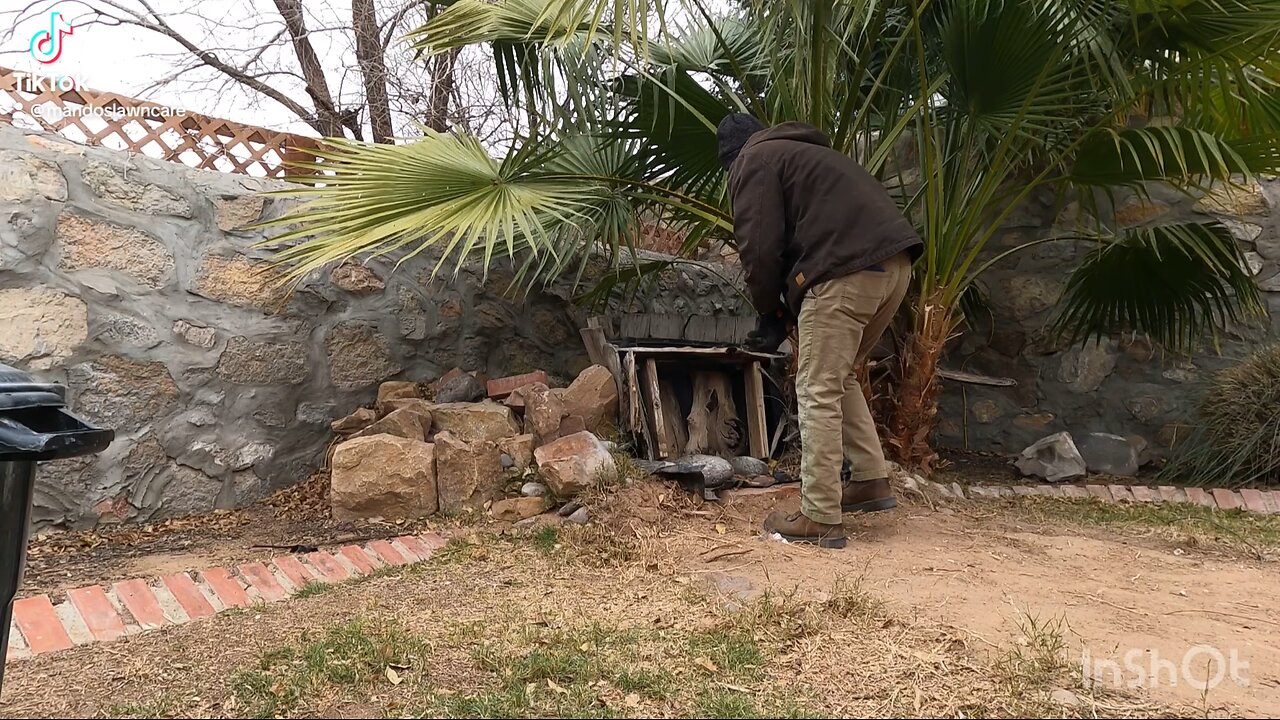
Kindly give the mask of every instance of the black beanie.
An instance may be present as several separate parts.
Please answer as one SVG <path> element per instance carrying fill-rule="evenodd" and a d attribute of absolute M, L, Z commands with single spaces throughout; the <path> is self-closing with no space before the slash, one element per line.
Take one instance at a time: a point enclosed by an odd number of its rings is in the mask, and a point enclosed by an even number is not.
<path fill-rule="evenodd" d="M 728 170 L 752 135 L 767 128 L 760 120 L 750 114 L 742 113 L 735 113 L 727 116 L 720 122 L 717 129 L 718 149 L 718 156 L 724 168 Z"/>

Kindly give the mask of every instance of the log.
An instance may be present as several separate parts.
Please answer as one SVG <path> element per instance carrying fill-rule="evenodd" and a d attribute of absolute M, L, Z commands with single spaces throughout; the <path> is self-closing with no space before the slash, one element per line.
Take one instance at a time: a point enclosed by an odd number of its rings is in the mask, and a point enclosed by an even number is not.
<path fill-rule="evenodd" d="M 693 399 L 691 411 L 688 417 L 689 441 L 687 448 L 688 453 L 721 455 L 737 454 L 742 443 L 742 425 L 738 415 L 729 378 L 724 372 L 699 371 L 693 375 Z"/>
<path fill-rule="evenodd" d="M 666 436 L 667 444 L 672 457 L 679 457 L 685 454 L 685 449 L 688 445 L 689 431 L 682 417 L 678 398 L 670 382 L 665 380 L 659 380 L 659 392 L 663 415 L 663 426 Z"/>
<path fill-rule="evenodd" d="M 770 456 L 767 438 L 767 421 L 765 412 L 763 379 L 760 362 L 753 362 L 746 368 L 745 377 L 746 412 L 749 440 L 749 451 L 752 456 L 763 460 Z"/>
<path fill-rule="evenodd" d="M 650 358 L 645 361 L 645 381 L 643 389 L 646 394 L 646 406 L 653 420 L 653 439 L 656 444 L 656 451 L 654 459 L 667 459 L 671 457 L 671 449 L 664 421 L 664 415 L 655 359 Z"/>

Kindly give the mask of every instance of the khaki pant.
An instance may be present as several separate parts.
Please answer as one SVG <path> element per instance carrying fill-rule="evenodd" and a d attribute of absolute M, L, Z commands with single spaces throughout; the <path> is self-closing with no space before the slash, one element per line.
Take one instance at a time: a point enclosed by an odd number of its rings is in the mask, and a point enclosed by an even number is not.
<path fill-rule="evenodd" d="M 802 513 L 812 521 L 834 525 L 841 522 L 841 479 L 842 459 L 850 460 L 853 481 L 864 481 L 887 477 L 887 471 L 876 427 L 855 372 L 889 326 L 908 289 L 912 270 L 908 254 L 902 253 L 881 264 L 885 271 L 866 270 L 816 285 L 805 294 L 799 318 L 797 393 L 802 449 Z"/>

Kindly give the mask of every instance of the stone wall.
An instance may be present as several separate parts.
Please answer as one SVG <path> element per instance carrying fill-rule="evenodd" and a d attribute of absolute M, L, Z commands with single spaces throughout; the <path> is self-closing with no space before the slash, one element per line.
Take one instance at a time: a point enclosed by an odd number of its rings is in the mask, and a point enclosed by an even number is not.
<path fill-rule="evenodd" d="M 1261 342 L 1274 341 L 1280 331 L 1280 222 L 1273 210 L 1280 201 L 1280 179 L 1266 179 L 1242 192 L 1218 191 L 1198 200 L 1166 188 L 1153 188 L 1150 202 L 1123 193 L 1116 198 L 1115 216 L 1128 225 L 1203 219 L 1211 215 L 1222 219 L 1242 244 L 1247 261 L 1265 295 L 1271 315 L 1256 327 L 1230 328 L 1217 351 L 1207 346 L 1189 356 L 1171 356 L 1142 337 L 1122 336 L 1069 348 L 1044 333 L 1071 270 L 1090 252 L 1092 245 L 1056 242 L 1039 245 L 1004 260 L 982 277 L 989 314 L 976 319 L 980 330 L 966 333 L 946 360 L 949 367 L 1016 379 L 1016 388 L 947 385 L 942 400 L 939 440 L 944 446 L 1014 453 L 1050 433 L 1067 430 L 1077 437 L 1093 431 L 1129 436 L 1152 457 L 1162 456 L 1178 438 L 1187 436 L 1183 425 L 1192 419 L 1203 384 L 1214 372 L 1233 365 Z M 1046 200 L 1021 209 L 1009 227 L 992 242 L 992 254 L 1064 230 L 1081 218 L 1077 207 L 1070 206 L 1055 214 L 1056 205 Z"/>
<path fill-rule="evenodd" d="M 389 379 L 431 380 L 455 366 L 496 376 L 543 369 L 562 384 L 588 365 L 578 330 L 583 320 L 566 287 L 514 300 L 506 291 L 511 273 L 494 272 L 485 280 L 471 267 L 454 279 L 430 282 L 432 259 L 424 255 L 391 272 L 389 262 L 347 265 L 318 273 L 288 295 L 263 274 L 265 252 L 254 248 L 265 236 L 244 226 L 286 212 L 288 201 L 258 194 L 277 186 L 251 178 L 197 170 L 114 151 L 74 146 L 51 136 L 30 135 L 0 122 L 0 361 L 68 386 L 71 408 L 88 420 L 116 429 L 117 441 L 101 456 L 45 464 L 38 475 L 34 527 L 85 528 L 108 522 L 149 520 L 238 505 L 308 476 L 322 459 L 331 421 L 374 399 L 378 382 Z M 710 272 L 690 265 L 633 302 L 658 312 L 739 313 L 744 303 Z"/>

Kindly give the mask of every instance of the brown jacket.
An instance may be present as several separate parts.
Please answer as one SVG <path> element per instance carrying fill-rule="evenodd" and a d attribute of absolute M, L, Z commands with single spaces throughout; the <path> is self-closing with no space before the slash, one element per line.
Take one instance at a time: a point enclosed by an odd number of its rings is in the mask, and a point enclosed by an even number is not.
<path fill-rule="evenodd" d="M 801 122 L 787 122 L 753 134 L 729 170 L 729 181 L 739 255 L 757 312 L 769 316 L 782 308 L 780 297 L 797 316 L 805 291 L 818 283 L 868 269 L 906 249 L 914 262 L 923 252 L 923 242 L 879 181 L 850 158 L 831 148 L 829 139 L 820 130 Z"/>

